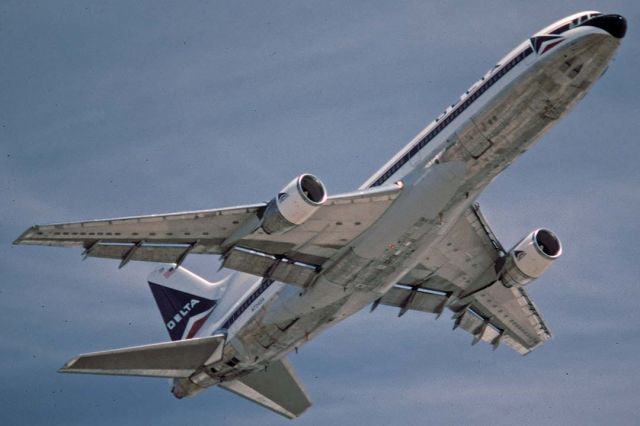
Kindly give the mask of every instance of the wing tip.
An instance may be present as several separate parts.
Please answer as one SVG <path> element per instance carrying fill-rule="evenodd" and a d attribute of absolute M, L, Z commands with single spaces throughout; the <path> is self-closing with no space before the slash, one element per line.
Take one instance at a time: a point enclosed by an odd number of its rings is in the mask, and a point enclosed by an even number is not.
<path fill-rule="evenodd" d="M 14 240 L 12 244 L 15 245 L 23 244 L 27 239 L 28 241 L 28 236 L 34 231 L 38 229 L 38 225 L 33 225 L 25 230 L 19 237 Z"/>
<path fill-rule="evenodd" d="M 79 356 L 73 358 L 67 362 L 60 368 L 56 371 L 59 373 L 73 373 L 78 371 L 74 370 L 73 367 L 80 357 Z"/>

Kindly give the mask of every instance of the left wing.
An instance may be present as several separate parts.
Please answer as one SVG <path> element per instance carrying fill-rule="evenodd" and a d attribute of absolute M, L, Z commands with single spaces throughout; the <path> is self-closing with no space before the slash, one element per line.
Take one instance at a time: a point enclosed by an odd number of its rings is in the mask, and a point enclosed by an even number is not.
<path fill-rule="evenodd" d="M 474 335 L 473 345 L 481 340 L 490 343 L 495 349 L 501 341 L 524 355 L 551 338 L 551 333 L 524 288 L 516 287 L 506 288 L 499 280 L 495 265 L 506 253 L 480 212 L 478 205 L 474 205 L 458 221 L 436 250 L 411 271 L 393 288 L 377 302 L 400 308 L 399 316 L 411 309 L 440 315 L 446 307 L 453 311 L 454 329 L 458 327 Z"/>
<path fill-rule="evenodd" d="M 386 210 L 401 190 L 400 186 L 392 185 L 386 187 L 371 189 L 330 197 L 306 222 L 284 233 L 267 234 L 260 227 L 260 218 L 266 203 L 230 208 L 88 221 L 34 226 L 26 230 L 13 244 L 25 244 L 71 247 L 84 247 L 84 256 L 118 259 L 121 266 L 132 260 L 180 264 L 188 254 L 225 254 L 229 257 L 223 266 L 260 275 L 264 268 L 251 269 L 251 263 L 273 263 L 275 259 L 289 261 L 292 265 L 298 262 L 317 267 L 374 223 Z M 231 251 L 232 246 L 242 250 Z"/>

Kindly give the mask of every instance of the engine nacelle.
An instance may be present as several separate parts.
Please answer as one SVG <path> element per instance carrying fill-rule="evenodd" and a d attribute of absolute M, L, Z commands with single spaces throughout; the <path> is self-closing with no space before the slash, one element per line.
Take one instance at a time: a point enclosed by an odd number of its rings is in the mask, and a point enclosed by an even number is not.
<path fill-rule="evenodd" d="M 262 229 L 268 234 L 284 232 L 303 223 L 312 216 L 315 212 L 327 199 L 327 192 L 322 182 L 316 177 L 310 174 L 302 174 L 294 179 L 281 190 L 275 198 L 270 201 L 264 211 L 262 223 Z"/>
<path fill-rule="evenodd" d="M 552 231 L 544 229 L 539 229 L 532 232 L 517 244 L 507 255 L 503 265 L 500 269 L 499 273 L 500 279 L 506 287 L 521 287 L 541 276 L 562 253 L 562 246 L 559 240 Z"/>

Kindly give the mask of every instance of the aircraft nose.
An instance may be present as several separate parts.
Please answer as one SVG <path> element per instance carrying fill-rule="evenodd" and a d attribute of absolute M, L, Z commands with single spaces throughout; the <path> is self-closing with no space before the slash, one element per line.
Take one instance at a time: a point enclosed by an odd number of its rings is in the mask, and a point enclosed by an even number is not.
<path fill-rule="evenodd" d="M 627 24 L 626 20 L 623 16 L 616 14 L 611 14 L 607 15 L 601 15 L 593 18 L 585 22 L 583 25 L 596 27 L 602 29 L 606 31 L 614 37 L 621 39 L 625 36 L 627 28 Z"/>

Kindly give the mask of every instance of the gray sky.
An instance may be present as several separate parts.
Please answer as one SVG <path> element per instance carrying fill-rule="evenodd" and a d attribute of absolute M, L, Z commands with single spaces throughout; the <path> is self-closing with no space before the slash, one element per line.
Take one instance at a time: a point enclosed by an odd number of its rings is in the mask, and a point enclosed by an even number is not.
<path fill-rule="evenodd" d="M 470 346 L 471 336 L 451 329 L 450 321 L 412 312 L 399 319 L 391 308 L 356 315 L 305 346 L 291 359 L 315 404 L 296 424 L 512 424 L 632 424 L 638 421 L 640 330 L 638 245 L 640 204 L 638 75 L 640 3 L 631 1 L 445 2 L 37 2 L 5 1 L 0 4 L 0 217 L 0 318 L 4 326 L 0 343 L 0 415 L 3 424 L 177 424 L 289 424 L 282 418 L 217 388 L 190 399 L 175 401 L 165 380 L 62 375 L 55 370 L 78 353 L 168 340 L 144 278 L 154 265 L 133 262 L 121 271 L 113 261 L 91 259 L 81 263 L 79 251 L 9 245 L 31 224 L 218 207 L 268 200 L 297 173 L 312 172 L 321 177 L 332 194 L 355 189 L 509 50 L 541 28 L 569 14 L 590 8 L 627 16 L 630 31 L 608 72 L 576 109 L 495 182 L 481 198 L 483 209 L 501 241 L 508 247 L 535 227 L 545 226 L 559 233 L 566 253 L 546 275 L 531 286 L 530 293 L 553 331 L 554 339 L 525 358 L 503 347 L 493 353 L 487 345 Z M 218 265 L 216 258 L 191 256 L 185 265 L 211 279 Z"/>

